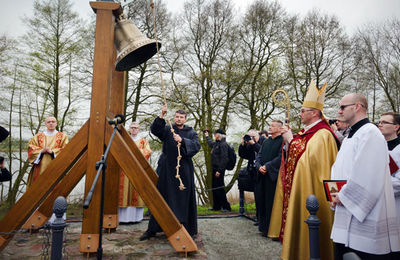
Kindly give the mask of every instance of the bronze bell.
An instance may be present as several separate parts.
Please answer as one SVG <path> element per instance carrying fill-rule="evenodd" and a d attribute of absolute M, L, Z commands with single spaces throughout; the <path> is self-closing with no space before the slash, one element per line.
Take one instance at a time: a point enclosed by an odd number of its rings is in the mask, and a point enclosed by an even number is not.
<path fill-rule="evenodd" d="M 123 12 L 117 20 L 117 24 L 115 25 L 114 38 L 114 43 L 117 51 L 116 68 L 117 71 L 126 71 L 141 64 L 145 62 L 153 56 L 157 52 L 156 41 L 148 38 L 142 34 L 139 30 L 131 21 L 127 19 L 125 14 Z M 158 43 L 158 48 L 161 48 L 161 43 Z"/>

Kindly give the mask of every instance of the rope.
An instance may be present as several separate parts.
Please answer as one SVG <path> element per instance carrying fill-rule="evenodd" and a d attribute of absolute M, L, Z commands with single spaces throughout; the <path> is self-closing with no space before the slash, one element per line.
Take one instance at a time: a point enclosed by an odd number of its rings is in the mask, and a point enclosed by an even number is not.
<path fill-rule="evenodd" d="M 164 105 L 167 106 L 166 95 L 166 90 L 164 82 L 163 77 L 161 66 L 160 58 L 158 41 L 157 32 L 156 21 L 155 17 L 154 4 L 153 0 L 150 0 L 150 6 L 152 11 L 153 23 L 153 31 L 155 36 L 157 55 L 157 61 L 160 75 L 160 79 L 163 92 L 163 97 Z M 176 172 L 175 179 L 176 177 L 179 181 L 179 189 L 182 190 L 186 189 L 180 177 L 179 171 L 180 167 L 180 161 L 182 157 L 180 151 L 181 143 L 177 141 L 177 148 L 178 152 L 177 161 Z M 170 119 L 165 115 L 166 117 L 166 118 L 171 130 L 172 135 L 174 136 L 175 132 L 172 126 Z"/>
<path fill-rule="evenodd" d="M 215 190 L 228 188 L 233 186 L 235 183 L 235 182 L 231 184 L 226 186 L 220 186 L 213 188 L 194 188 L 198 191 L 211 191 Z"/>

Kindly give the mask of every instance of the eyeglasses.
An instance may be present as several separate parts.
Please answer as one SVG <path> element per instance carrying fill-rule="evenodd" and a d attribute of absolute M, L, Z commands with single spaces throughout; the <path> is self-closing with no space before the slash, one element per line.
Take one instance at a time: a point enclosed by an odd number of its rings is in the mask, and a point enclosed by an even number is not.
<path fill-rule="evenodd" d="M 389 124 L 394 125 L 398 125 L 395 123 L 384 121 L 380 121 L 379 120 L 378 125 L 382 124 L 381 125 Z"/>
<path fill-rule="evenodd" d="M 139 129 L 139 127 L 129 127 L 132 129 Z"/>
<path fill-rule="evenodd" d="M 341 105 L 339 108 L 339 110 L 343 111 L 346 107 L 356 105 L 354 102 L 353 104 Z"/>
<path fill-rule="evenodd" d="M 312 109 L 301 109 L 300 112 L 302 114 L 306 112 L 313 111 L 315 110 Z"/>

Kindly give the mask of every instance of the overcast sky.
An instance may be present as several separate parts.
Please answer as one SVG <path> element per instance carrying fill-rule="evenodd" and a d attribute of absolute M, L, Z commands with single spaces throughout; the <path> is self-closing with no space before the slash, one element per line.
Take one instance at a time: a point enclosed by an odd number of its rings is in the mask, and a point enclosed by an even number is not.
<path fill-rule="evenodd" d="M 400 18 L 400 0 L 278 0 L 289 13 L 296 13 L 303 15 L 313 8 L 317 8 L 325 13 L 334 14 L 338 17 L 349 33 L 351 33 L 359 27 L 366 23 L 373 22 L 381 22 L 389 18 L 394 17 Z M 14 37 L 21 36 L 24 32 L 24 25 L 22 21 L 24 15 L 31 16 L 33 13 L 33 0 L 0 0 L 1 5 L 0 14 L 0 35 L 3 34 Z M 93 12 L 89 5 L 89 1 L 85 0 L 71 0 L 73 3 L 73 8 L 80 13 L 83 18 L 89 17 Z M 167 7 L 170 11 L 175 12 L 182 11 L 184 0 L 163 0 L 167 5 Z M 236 7 L 243 11 L 248 4 L 253 0 L 233 0 Z"/>

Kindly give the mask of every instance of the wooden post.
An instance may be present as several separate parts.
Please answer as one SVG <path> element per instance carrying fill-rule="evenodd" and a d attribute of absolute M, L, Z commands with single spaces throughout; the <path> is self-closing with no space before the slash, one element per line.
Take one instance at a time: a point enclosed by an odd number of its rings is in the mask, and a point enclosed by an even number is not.
<path fill-rule="evenodd" d="M 36 217 L 42 214 L 43 218 L 47 218 L 49 201 L 59 195 L 67 195 L 78 182 L 82 175 L 86 169 L 85 197 L 91 187 L 97 172 L 95 168 L 96 162 L 100 160 L 113 130 L 111 126 L 106 123 L 107 116 L 114 116 L 112 112 L 117 113 L 123 110 L 124 103 L 123 82 L 123 73 L 114 71 L 115 52 L 113 44 L 114 34 L 114 16 L 119 15 L 122 11 L 120 4 L 112 2 L 89 2 L 97 14 L 94 65 L 90 119 L 78 132 L 71 141 L 54 160 L 43 173 L 9 211 L 0 223 L 0 232 L 7 233 L 18 230 L 39 205 L 44 201 L 40 208 L 44 214 L 39 211 Z M 111 175 L 106 184 L 107 192 L 118 194 L 114 190 L 119 188 L 116 181 L 111 180 L 122 169 L 140 194 L 165 233 L 174 249 L 179 252 L 189 252 L 197 250 L 197 246 L 186 230 L 180 223 L 156 188 L 158 177 L 124 128 L 120 126 L 120 133 L 117 132 L 110 151 L 113 159 L 109 171 Z M 100 189 L 101 183 L 97 184 L 89 209 L 84 211 L 80 244 L 80 251 L 84 253 L 96 252 L 99 240 Z M 118 206 L 118 200 L 110 196 L 111 200 L 106 203 L 108 216 L 114 216 Z M 4 248 L 13 235 L 0 235 L 0 250 Z M 70 172 L 64 177 L 71 168 L 77 172 Z M 64 176 L 62 183 L 56 186 Z M 112 81 L 112 95 L 110 95 Z"/>
<path fill-rule="evenodd" d="M 96 23 L 95 46 L 93 72 L 92 93 L 88 145 L 88 155 L 85 188 L 85 198 L 91 187 L 97 172 L 95 166 L 97 161 L 99 161 L 104 151 L 104 133 L 106 125 L 106 117 L 110 95 L 111 77 L 113 65 L 112 61 L 114 44 L 114 25 L 115 25 L 113 12 L 121 8 L 120 3 L 108 2 L 90 2 L 91 6 L 97 14 Z M 82 232 L 80 242 L 80 251 L 88 253 L 97 251 L 99 238 L 99 229 L 100 194 L 101 181 L 100 179 L 94 191 L 91 203 L 88 209 L 84 211 L 82 225 Z"/>
<path fill-rule="evenodd" d="M 104 210 L 103 227 L 109 230 L 115 229 L 118 225 L 118 218 L 119 196 L 119 189 L 121 169 L 114 157 L 110 154 L 107 164 L 106 177 L 105 194 L 108 194 L 105 198 Z M 129 72 L 122 72 L 116 71 L 113 65 L 112 78 L 109 111 L 110 117 L 113 117 L 117 114 L 123 114 L 124 110 L 125 100 L 125 93 L 124 82 L 125 76 L 124 74 Z M 114 64 L 116 59 L 116 51 L 113 47 L 113 53 L 112 64 Z M 107 140 L 104 141 L 107 143 Z"/>

